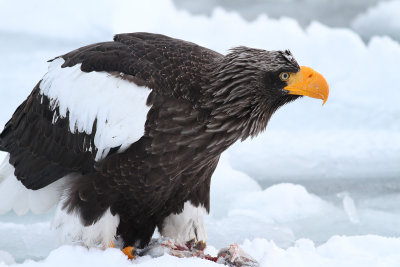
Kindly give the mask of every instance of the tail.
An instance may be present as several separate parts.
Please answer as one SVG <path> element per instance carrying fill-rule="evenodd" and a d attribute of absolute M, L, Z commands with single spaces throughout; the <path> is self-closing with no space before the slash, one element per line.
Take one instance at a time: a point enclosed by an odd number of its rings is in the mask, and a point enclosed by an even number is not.
<path fill-rule="evenodd" d="M 62 179 L 46 187 L 39 190 L 31 190 L 26 188 L 14 175 L 14 167 L 9 162 L 9 153 L 0 165 L 0 215 L 8 212 L 12 210 L 18 215 L 26 214 L 28 211 L 32 211 L 34 214 L 38 214 L 46 212 L 58 203 L 61 194 L 60 189 L 62 183 Z M 1 142 L 0 144 L 0 150 L 1 148 Z"/>

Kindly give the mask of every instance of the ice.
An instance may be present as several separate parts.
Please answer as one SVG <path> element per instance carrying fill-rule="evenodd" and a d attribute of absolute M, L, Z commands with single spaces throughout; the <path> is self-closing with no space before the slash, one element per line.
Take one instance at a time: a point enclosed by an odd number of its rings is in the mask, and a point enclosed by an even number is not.
<path fill-rule="evenodd" d="M 352 28 L 358 32 L 362 36 L 366 38 L 376 35 L 386 35 L 396 40 L 400 40 L 400 21 L 398 17 L 400 13 L 400 1 L 396 0 L 391 0 L 393 1 L 381 2 L 376 4 L 375 6 L 371 7 L 365 12 L 357 16 L 352 23 Z"/>
<path fill-rule="evenodd" d="M 206 222 L 209 237 L 208 244 L 213 252 L 236 241 L 264 266 L 398 266 L 400 242 L 400 180 L 400 114 L 398 76 L 398 63 L 400 59 L 400 44 L 382 34 L 396 35 L 399 21 L 397 17 L 398 3 L 394 1 L 382 3 L 360 15 L 352 25 L 372 38 L 366 44 L 357 33 L 347 28 L 330 28 L 316 21 L 304 28 L 293 18 L 272 19 L 264 14 L 249 22 L 234 12 L 228 12 L 221 8 L 214 9 L 209 16 L 195 15 L 176 9 L 170 1 L 88 1 L 83 3 L 76 0 L 56 4 L 49 0 L 17 1 L 0 1 L 0 81 L 0 129 L 48 69 L 46 60 L 92 42 L 110 40 L 113 33 L 139 31 L 147 31 L 165 34 L 197 43 L 224 53 L 233 46 L 244 45 L 267 49 L 290 49 L 300 65 L 311 66 L 326 77 L 330 86 L 330 98 L 323 108 L 318 100 L 304 98 L 282 108 L 272 118 L 265 133 L 252 140 L 235 144 L 222 158 L 212 180 L 211 201 L 211 213 Z M 118 250 L 109 249 L 105 251 L 71 246 L 55 247 L 54 234 L 49 227 L 53 212 L 40 216 L 29 214 L 19 217 L 11 213 L 0 216 L 0 266 L 18 261 L 23 266 L 89 266 L 132 265 Z M 189 266 L 217 265 L 208 261 L 196 259 L 179 259 L 167 255 L 154 259 L 147 257 L 136 260 L 134 264 L 146 266 Z M 1 160 L 6 154 L 0 153 Z"/>
<path fill-rule="evenodd" d="M 244 195 L 249 194 L 260 191 L 261 188 L 257 182 L 256 182 L 250 177 L 244 173 L 233 169 L 232 168 L 229 162 L 229 155 L 225 154 L 220 160 L 219 164 L 213 176 L 211 188 L 211 197 L 214 201 L 213 205 L 213 209 L 211 210 L 211 214 L 218 218 L 221 217 L 225 217 L 227 213 L 234 203 L 235 199 L 241 199 Z"/>
<path fill-rule="evenodd" d="M 20 261 L 26 258 L 36 260 L 41 259 L 47 256 L 51 250 L 55 248 L 56 240 L 55 232 L 52 231 L 50 227 L 50 221 L 52 217 L 49 213 L 41 216 L 31 214 L 31 213 L 24 216 L 18 216 L 11 212 L 9 213 L 0 217 L 0 251 L 2 250 L 12 254 L 16 261 Z M 0 257 L 0 263 L 1 261 L 1 255 Z"/>
<path fill-rule="evenodd" d="M 211 211 L 210 216 L 206 219 L 208 235 L 208 243 L 219 248 L 234 242 L 240 243 L 247 238 L 263 237 L 271 239 L 283 246 L 289 246 L 295 238 L 291 229 L 278 224 L 274 221 L 277 217 L 294 216 L 293 214 L 283 213 L 273 207 L 268 212 L 268 206 L 265 206 L 266 198 L 271 197 L 271 193 L 265 193 L 257 183 L 251 178 L 245 174 L 234 169 L 230 166 L 228 155 L 224 155 L 221 159 L 219 164 L 213 176 L 211 187 Z M 267 210 L 265 214 L 259 212 L 257 209 L 262 210 Z M 275 217 L 269 217 L 269 215 L 275 215 Z"/>
<path fill-rule="evenodd" d="M 337 195 L 339 196 L 337 197 L 342 198 L 343 204 L 343 208 L 346 213 L 348 217 L 350 222 L 354 224 L 359 224 L 360 222 L 359 216 L 353 199 L 349 196 L 347 192 L 344 192 Z"/>
<path fill-rule="evenodd" d="M 375 5 L 379 2 L 384 2 L 384 0 L 350 0 L 352 1 L 338 0 L 325 1 L 317 0 L 305 0 L 301 1 L 295 0 L 267 0 L 253 0 L 251 4 L 240 0 L 229 0 L 231 1 L 217 0 L 191 1 L 178 0 L 172 0 L 179 9 L 183 8 L 194 14 L 205 14 L 210 15 L 216 6 L 220 6 L 227 10 L 233 10 L 249 21 L 253 20 L 261 14 L 268 14 L 271 18 L 290 17 L 294 18 L 304 27 L 308 26 L 310 22 L 316 20 L 332 27 L 350 27 L 352 20 L 359 14 L 365 12 L 366 9 Z"/>
<path fill-rule="evenodd" d="M 15 262 L 13 256 L 9 253 L 5 251 L 0 251 L 0 264 L 11 265 L 11 264 L 15 264 Z"/>
<path fill-rule="evenodd" d="M 270 187 L 265 190 L 248 194 L 242 199 L 236 199 L 234 205 L 234 209 L 230 211 L 230 214 L 239 214 L 244 213 L 248 215 L 252 214 L 254 216 L 264 216 L 275 221 L 280 223 L 289 221 L 298 220 L 314 215 L 329 208 L 321 199 L 316 196 L 309 194 L 303 186 L 291 184 L 278 184 Z M 279 203 L 273 203 L 278 199 L 279 199 Z"/>

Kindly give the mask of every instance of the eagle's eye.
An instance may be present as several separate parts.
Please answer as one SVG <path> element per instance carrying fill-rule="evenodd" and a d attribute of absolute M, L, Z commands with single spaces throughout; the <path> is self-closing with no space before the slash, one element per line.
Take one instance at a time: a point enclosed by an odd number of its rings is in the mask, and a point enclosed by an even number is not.
<path fill-rule="evenodd" d="M 286 72 L 281 72 L 279 76 L 282 81 L 287 81 L 289 79 L 290 75 L 290 74 Z"/>

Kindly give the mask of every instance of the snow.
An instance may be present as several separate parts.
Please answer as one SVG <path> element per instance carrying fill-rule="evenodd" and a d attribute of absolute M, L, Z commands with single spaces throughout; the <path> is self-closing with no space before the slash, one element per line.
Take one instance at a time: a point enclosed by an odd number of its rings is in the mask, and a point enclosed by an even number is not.
<path fill-rule="evenodd" d="M 374 6 L 367 9 L 367 11 L 357 16 L 352 23 L 352 28 L 358 32 L 362 36 L 366 38 L 376 35 L 386 35 L 391 37 L 396 40 L 400 40 L 400 22 L 398 17 L 400 13 L 400 1 L 396 0 L 391 1 L 383 2 L 378 3 Z"/>
<path fill-rule="evenodd" d="M 310 240 L 304 239 L 300 239 L 291 247 L 287 249 L 283 249 L 277 246 L 271 241 L 263 239 L 246 240 L 242 246 L 246 251 L 249 251 L 252 256 L 259 261 L 261 266 L 278 266 L 282 267 L 303 266 L 311 267 L 316 266 L 341 266 L 345 267 L 364 266 L 397 266 L 400 259 L 398 252 L 400 248 L 400 240 L 371 235 L 359 236 L 348 237 L 334 236 L 328 242 L 321 246 L 317 246 Z M 32 266 L 100 266 L 132 266 L 132 264 L 118 249 L 108 249 L 105 251 L 97 249 L 88 249 L 76 246 L 63 246 L 52 251 L 45 260 L 38 262 L 28 260 L 19 266 L 25 267 Z M 221 266 L 221 265 L 208 261 L 194 258 L 179 258 L 165 255 L 158 258 L 152 259 L 149 257 L 144 257 L 138 260 L 134 261 L 134 265 L 143 266 Z M 0 266 L 8 266 L 6 265 L 0 263 Z"/>
<path fill-rule="evenodd" d="M 0 264 L 7 265 L 15 264 L 15 262 L 12 255 L 9 253 L 5 251 L 0 251 Z"/>
<path fill-rule="evenodd" d="M 75 246 L 63 246 L 52 251 L 46 259 L 40 262 L 36 262 L 31 260 L 28 260 L 18 266 L 30 267 L 39 266 L 43 267 L 47 266 L 51 267 L 58 266 L 62 267 L 64 266 L 68 267 L 73 266 L 79 267 L 80 266 L 127 266 L 133 266 L 132 264 L 120 250 L 111 248 L 104 251 L 99 249 L 91 249 L 89 250 L 83 247 Z M 158 266 L 163 267 L 186 266 L 221 266 L 221 265 L 208 261 L 195 258 L 185 258 L 183 259 L 167 255 L 166 255 L 153 259 L 146 257 L 144 257 L 134 262 L 139 266 Z M 3 264 L 2 264 L 0 258 L 0 266 L 8 266 Z"/>
<path fill-rule="evenodd" d="M 331 28 L 315 21 L 303 30 L 295 19 L 287 18 L 271 19 L 265 14 L 250 22 L 246 21 L 236 13 L 217 8 L 208 17 L 177 10 L 170 1 L 91 1 L 79 2 L 75 0 L 56 4 L 49 0 L 27 1 L 2 1 L 0 3 L 0 81 L 0 128 L 5 124 L 15 109 L 26 97 L 47 70 L 46 60 L 92 42 L 110 40 L 113 33 L 140 31 L 147 31 L 165 34 L 197 43 L 224 53 L 233 46 L 244 45 L 272 50 L 289 48 L 299 63 L 313 68 L 324 75 L 330 86 L 330 98 L 324 106 L 314 99 L 303 98 L 280 109 L 273 117 L 264 133 L 254 139 L 235 144 L 223 157 L 212 180 L 211 193 L 211 213 L 206 220 L 209 251 L 215 251 L 236 241 L 263 266 L 398 266 L 400 243 L 400 179 L 400 114 L 398 76 L 398 63 L 400 59 L 400 44 L 385 35 L 398 33 L 398 2 L 394 1 L 379 4 L 356 18 L 353 27 L 368 29 L 367 35 L 374 35 L 367 44 L 353 30 L 346 28 Z M 40 216 L 30 213 L 20 217 L 11 212 L 0 217 L 0 266 L 17 262 L 22 266 L 89 266 L 132 265 L 117 249 L 99 250 L 73 246 L 56 247 L 56 234 L 48 228 L 55 210 Z M 208 261 L 197 259 L 180 259 L 166 255 L 155 259 L 145 257 L 135 260 L 133 264 L 148 266 L 194 266 L 217 265 Z"/>
<path fill-rule="evenodd" d="M 257 191 L 250 194 L 239 200 L 235 200 L 233 205 L 234 209 L 228 214 L 235 214 L 244 212 L 246 215 L 251 213 L 255 216 L 263 216 L 277 222 L 282 222 L 302 219 L 311 216 L 328 208 L 324 202 L 316 196 L 309 194 L 303 186 L 291 184 L 276 184 L 262 191 Z M 280 203 L 277 205 L 270 205 L 279 198 Z M 281 213 L 283 209 L 286 213 Z"/>
<path fill-rule="evenodd" d="M 398 254 L 400 243 L 400 239 L 388 238 L 370 235 L 364 236 L 354 236 L 350 237 L 334 236 L 321 246 L 316 246 L 312 241 L 305 239 L 300 239 L 291 247 L 287 249 L 283 249 L 278 247 L 272 242 L 262 239 L 256 239 L 252 241 L 245 241 L 242 247 L 260 262 L 260 266 L 278 266 L 282 267 L 289 266 L 305 266 L 309 267 L 316 266 L 344 266 L 352 267 L 357 266 L 397 266 L 400 261 L 400 257 Z"/>

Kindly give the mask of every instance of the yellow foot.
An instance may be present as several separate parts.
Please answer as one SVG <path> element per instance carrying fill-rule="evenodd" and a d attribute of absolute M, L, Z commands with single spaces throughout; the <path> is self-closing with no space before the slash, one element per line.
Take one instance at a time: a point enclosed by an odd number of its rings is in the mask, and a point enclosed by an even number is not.
<path fill-rule="evenodd" d="M 136 255 L 136 248 L 131 246 L 130 247 L 126 247 L 123 249 L 122 250 L 123 253 L 128 256 L 129 259 L 134 259 Z M 114 241 L 110 241 L 109 246 L 108 244 L 108 248 L 115 248 L 115 246 L 113 242 Z"/>
<path fill-rule="evenodd" d="M 128 256 L 128 259 L 134 259 L 136 255 L 136 248 L 134 247 L 128 246 L 130 247 L 125 247 L 122 251 L 124 254 Z"/>

